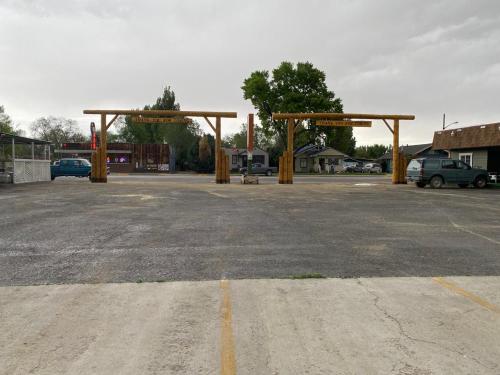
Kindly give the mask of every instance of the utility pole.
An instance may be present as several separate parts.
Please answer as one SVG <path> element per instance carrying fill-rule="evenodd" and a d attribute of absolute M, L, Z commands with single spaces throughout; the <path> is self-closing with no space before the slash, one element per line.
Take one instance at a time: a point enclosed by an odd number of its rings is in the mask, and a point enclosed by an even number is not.
<path fill-rule="evenodd" d="M 445 113 L 443 113 L 443 120 L 442 125 L 444 131 L 445 129 Z"/>

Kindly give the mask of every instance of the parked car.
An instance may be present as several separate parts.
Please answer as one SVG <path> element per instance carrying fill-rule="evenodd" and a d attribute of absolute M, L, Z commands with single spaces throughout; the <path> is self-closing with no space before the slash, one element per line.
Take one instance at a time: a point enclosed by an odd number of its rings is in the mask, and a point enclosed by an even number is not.
<path fill-rule="evenodd" d="M 363 171 L 363 167 L 362 163 L 360 163 L 356 165 L 352 165 L 345 167 L 344 172 L 349 173 L 362 173 Z"/>
<path fill-rule="evenodd" d="M 382 173 L 382 168 L 380 164 L 376 163 L 367 163 L 363 168 L 363 172 L 366 173 Z"/>
<path fill-rule="evenodd" d="M 50 168 L 51 172 L 51 179 L 53 180 L 57 177 L 65 176 L 82 177 L 91 177 L 91 164 L 87 159 L 66 158 L 68 159 L 63 159 L 53 162 Z M 110 175 L 110 169 L 107 165 L 107 174 Z"/>
<path fill-rule="evenodd" d="M 456 184 L 463 189 L 471 184 L 478 188 L 484 188 L 488 183 L 488 172 L 483 169 L 473 168 L 462 160 L 446 159 L 419 158 L 411 160 L 407 168 L 407 174 L 406 178 L 408 182 L 415 182 L 417 186 L 423 188 L 428 184 L 433 188 L 440 188 L 445 184 Z"/>
<path fill-rule="evenodd" d="M 61 159 L 58 164 L 54 163 L 50 168 L 51 172 L 51 179 L 53 180 L 57 177 L 63 176 L 86 177 L 90 178 L 91 170 L 91 164 L 88 160 L 84 159 Z"/>
<path fill-rule="evenodd" d="M 269 176 L 273 175 L 272 174 L 277 172 L 277 168 L 275 167 L 267 167 L 260 163 L 253 163 L 252 166 L 252 174 L 263 174 Z M 241 174 L 246 175 L 248 171 L 248 167 L 244 167 L 239 170 Z"/>

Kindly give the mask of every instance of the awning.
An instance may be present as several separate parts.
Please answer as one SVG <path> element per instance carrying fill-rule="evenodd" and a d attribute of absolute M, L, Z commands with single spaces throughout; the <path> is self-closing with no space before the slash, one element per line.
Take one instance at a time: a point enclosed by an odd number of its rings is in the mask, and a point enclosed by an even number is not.
<path fill-rule="evenodd" d="M 51 142 L 19 136 L 7 133 L 4 133 L 0 132 L 0 144 L 12 144 L 13 139 L 15 144 L 31 144 L 33 143 L 37 145 L 47 145 L 51 143 Z"/>

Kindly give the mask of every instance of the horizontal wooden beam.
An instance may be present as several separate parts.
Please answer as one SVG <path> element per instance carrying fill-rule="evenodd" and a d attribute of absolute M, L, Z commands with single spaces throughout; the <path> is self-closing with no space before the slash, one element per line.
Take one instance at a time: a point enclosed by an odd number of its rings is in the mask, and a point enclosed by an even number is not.
<path fill-rule="evenodd" d="M 340 127 L 371 127 L 373 122 L 369 121 L 353 121 L 331 120 L 317 120 L 315 125 L 319 126 Z"/>
<path fill-rule="evenodd" d="M 202 111 L 185 111 L 163 110 L 119 110 L 113 109 L 109 110 L 93 109 L 87 109 L 82 112 L 85 114 L 102 115 L 100 114 L 121 115 L 135 115 L 137 116 L 142 115 L 165 116 L 179 116 L 202 117 L 209 117 L 232 118 L 237 118 L 237 112 L 224 112 Z"/>
<path fill-rule="evenodd" d="M 405 115 L 373 114 L 339 113 L 272 113 L 272 120 L 282 120 L 291 118 L 294 119 L 330 119 L 334 120 L 353 119 L 380 120 L 387 119 L 396 120 L 414 120 L 416 116 L 412 115 Z"/>

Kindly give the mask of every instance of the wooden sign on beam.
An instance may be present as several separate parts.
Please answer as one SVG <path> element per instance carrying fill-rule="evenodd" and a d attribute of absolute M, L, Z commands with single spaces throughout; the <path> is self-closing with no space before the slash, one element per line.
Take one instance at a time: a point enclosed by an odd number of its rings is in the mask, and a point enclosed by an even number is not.
<path fill-rule="evenodd" d="M 132 121 L 136 123 L 173 123 L 188 124 L 192 122 L 192 120 L 188 118 L 178 117 L 150 117 L 132 116 Z"/>
<path fill-rule="evenodd" d="M 316 123 L 317 126 L 322 126 L 343 127 L 371 127 L 373 122 L 369 121 L 346 121 L 326 120 L 317 120 Z"/>

